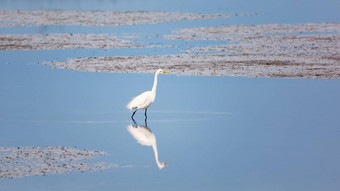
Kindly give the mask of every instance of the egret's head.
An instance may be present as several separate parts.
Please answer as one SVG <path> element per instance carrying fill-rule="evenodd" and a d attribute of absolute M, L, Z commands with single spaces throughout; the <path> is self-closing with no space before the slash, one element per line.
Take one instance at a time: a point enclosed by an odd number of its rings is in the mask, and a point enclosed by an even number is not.
<path fill-rule="evenodd" d="M 159 69 L 159 72 L 162 73 L 169 73 L 161 69 Z"/>

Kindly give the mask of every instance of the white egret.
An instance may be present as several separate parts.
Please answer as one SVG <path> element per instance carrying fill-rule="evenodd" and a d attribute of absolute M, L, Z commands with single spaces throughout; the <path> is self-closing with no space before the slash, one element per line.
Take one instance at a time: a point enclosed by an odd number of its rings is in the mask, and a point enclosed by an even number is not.
<path fill-rule="evenodd" d="M 164 168 L 164 167 L 169 165 L 168 163 L 160 162 L 158 158 L 158 151 L 157 147 L 156 138 L 155 136 L 147 126 L 142 126 L 134 125 L 130 124 L 127 128 L 131 135 L 136 139 L 139 144 L 146 146 L 152 146 L 154 152 L 155 158 L 157 165 L 159 168 L 160 169 Z"/>
<path fill-rule="evenodd" d="M 161 69 L 158 69 L 155 74 L 153 86 L 151 91 L 147 91 L 141 94 L 134 98 L 128 103 L 127 107 L 129 110 L 136 109 L 133 113 L 131 117 L 133 120 L 133 117 L 138 109 L 145 109 L 145 116 L 147 119 L 147 109 L 154 101 L 156 97 L 157 81 L 158 75 L 161 73 L 169 73 Z"/>

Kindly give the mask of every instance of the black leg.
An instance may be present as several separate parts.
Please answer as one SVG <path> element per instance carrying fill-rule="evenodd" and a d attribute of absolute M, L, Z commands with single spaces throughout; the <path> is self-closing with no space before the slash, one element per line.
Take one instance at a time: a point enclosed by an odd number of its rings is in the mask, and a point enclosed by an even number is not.
<path fill-rule="evenodd" d="M 138 109 L 136 109 L 133 113 L 131 117 L 131 119 L 135 120 L 134 119 L 133 117 Z"/>
<path fill-rule="evenodd" d="M 145 118 L 145 126 L 148 127 L 147 122 L 147 118 Z"/>
<path fill-rule="evenodd" d="M 147 119 L 147 109 L 145 109 L 145 119 Z"/>

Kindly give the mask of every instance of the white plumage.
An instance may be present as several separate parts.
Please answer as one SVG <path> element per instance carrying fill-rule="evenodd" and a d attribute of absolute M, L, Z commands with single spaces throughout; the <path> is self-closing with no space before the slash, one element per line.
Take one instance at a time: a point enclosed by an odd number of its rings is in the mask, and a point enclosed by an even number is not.
<path fill-rule="evenodd" d="M 136 111 L 134 111 L 131 117 L 133 119 L 134 114 L 135 114 L 138 109 L 145 109 L 145 117 L 147 117 L 146 112 L 147 114 L 147 108 L 155 101 L 156 95 L 157 84 L 158 76 L 161 73 L 169 73 L 161 69 L 158 69 L 155 74 L 154 81 L 154 83 L 151 91 L 147 91 L 139 95 L 134 98 L 127 104 L 127 108 L 130 110 L 136 109 Z"/>
<path fill-rule="evenodd" d="M 146 109 L 154 102 L 155 98 L 155 94 L 152 94 L 151 91 L 147 91 L 135 97 L 128 103 L 127 108 L 131 110 L 134 109 Z"/>

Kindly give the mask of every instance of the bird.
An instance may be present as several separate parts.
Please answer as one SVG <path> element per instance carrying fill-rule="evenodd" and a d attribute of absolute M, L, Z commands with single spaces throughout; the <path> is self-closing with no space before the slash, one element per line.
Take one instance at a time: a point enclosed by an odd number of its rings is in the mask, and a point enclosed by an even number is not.
<path fill-rule="evenodd" d="M 154 152 L 155 158 L 157 165 L 159 168 L 160 169 L 164 168 L 164 167 L 169 165 L 169 163 L 160 162 L 158 158 L 158 151 L 157 147 L 156 138 L 155 136 L 147 126 L 148 125 L 143 126 L 139 126 L 136 124 L 130 124 L 127 128 L 127 129 L 132 136 L 136 139 L 139 144 L 146 146 L 152 146 Z"/>
<path fill-rule="evenodd" d="M 155 101 L 156 95 L 157 83 L 158 75 L 161 73 L 169 73 L 161 69 L 158 69 L 155 74 L 153 86 L 151 91 L 146 91 L 143 93 L 133 98 L 127 105 L 127 109 L 131 110 L 136 109 L 133 113 L 131 117 L 133 120 L 133 117 L 138 109 L 144 109 L 145 111 L 145 118 L 147 118 L 147 110 L 150 105 Z"/>

